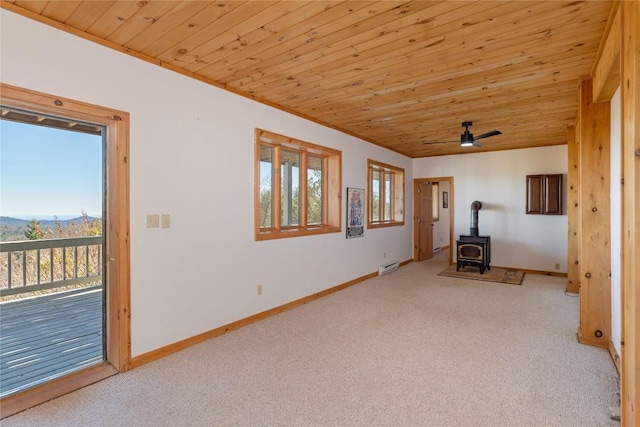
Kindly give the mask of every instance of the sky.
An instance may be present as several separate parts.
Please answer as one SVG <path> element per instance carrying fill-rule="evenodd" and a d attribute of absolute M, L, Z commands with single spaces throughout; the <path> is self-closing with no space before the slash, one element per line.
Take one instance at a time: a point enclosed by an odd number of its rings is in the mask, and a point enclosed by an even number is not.
<path fill-rule="evenodd" d="M 102 137 L 88 134 L 8 121 L 0 119 L 0 216 L 6 216 L 25 219 L 53 219 L 54 215 L 61 219 L 67 219 L 81 216 L 83 210 L 90 216 L 102 216 Z"/>

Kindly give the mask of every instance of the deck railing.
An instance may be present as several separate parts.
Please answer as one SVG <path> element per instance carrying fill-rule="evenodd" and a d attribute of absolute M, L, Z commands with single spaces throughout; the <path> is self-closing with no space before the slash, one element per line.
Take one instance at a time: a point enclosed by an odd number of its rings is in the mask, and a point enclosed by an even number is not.
<path fill-rule="evenodd" d="M 103 269 L 102 236 L 86 237 L 51 239 L 31 240 L 0 243 L 0 296 L 12 295 L 72 285 L 85 284 L 94 282 L 98 284 L 102 282 Z"/>

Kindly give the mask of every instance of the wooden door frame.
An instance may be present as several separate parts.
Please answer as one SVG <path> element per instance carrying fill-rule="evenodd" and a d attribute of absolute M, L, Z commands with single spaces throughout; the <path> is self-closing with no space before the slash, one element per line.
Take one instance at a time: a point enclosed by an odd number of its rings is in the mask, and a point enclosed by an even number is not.
<path fill-rule="evenodd" d="M 419 178 L 414 179 L 413 190 L 413 206 L 414 210 L 413 215 L 413 260 L 417 261 L 419 257 L 417 246 L 419 235 L 419 228 L 417 223 L 419 216 L 419 202 L 417 204 L 419 184 L 427 182 L 449 182 L 449 243 L 450 247 L 449 254 L 449 265 L 453 264 L 453 253 L 452 248 L 454 224 L 454 180 L 452 176 L 446 177 Z"/>
<path fill-rule="evenodd" d="M 106 323 L 106 362 L 75 372 L 21 392 L 13 394 L 1 400 L 3 418 L 126 370 L 130 368 L 131 351 L 130 344 L 130 266 L 129 215 L 129 113 L 97 106 L 0 83 L 0 101 L 3 105 L 60 117 L 84 121 L 105 126 L 107 134 L 105 152 L 106 209 L 107 217 L 103 233 L 106 238 L 105 275 Z"/>

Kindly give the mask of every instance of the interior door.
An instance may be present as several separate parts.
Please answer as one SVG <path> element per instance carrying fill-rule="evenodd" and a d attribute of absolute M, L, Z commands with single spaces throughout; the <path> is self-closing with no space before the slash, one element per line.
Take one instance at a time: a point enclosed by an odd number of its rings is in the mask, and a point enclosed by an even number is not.
<path fill-rule="evenodd" d="M 420 182 L 418 189 L 418 238 L 418 260 L 421 261 L 433 258 L 433 209 L 432 182 Z"/>

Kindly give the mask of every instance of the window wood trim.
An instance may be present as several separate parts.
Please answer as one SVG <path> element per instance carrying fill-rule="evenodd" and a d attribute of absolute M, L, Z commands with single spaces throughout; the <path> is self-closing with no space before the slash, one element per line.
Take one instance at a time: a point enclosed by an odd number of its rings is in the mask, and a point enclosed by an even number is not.
<path fill-rule="evenodd" d="M 405 204 L 404 191 L 405 172 L 404 169 L 370 159 L 367 159 L 367 166 L 367 228 L 377 228 L 404 225 L 404 208 Z M 392 218 L 378 221 L 373 221 L 373 196 L 372 179 L 374 170 L 384 171 L 385 175 L 391 173 L 391 189 L 392 187 L 391 212 Z M 381 210 L 383 210 L 387 196 L 383 190 L 379 204 Z"/>
<path fill-rule="evenodd" d="M 254 225 L 256 241 L 321 234 L 341 232 L 342 197 L 341 190 L 342 186 L 341 175 L 341 151 L 256 128 L 255 132 L 254 177 Z M 301 172 L 300 199 L 300 209 L 301 217 L 297 226 L 280 226 L 282 220 L 280 210 L 272 208 L 272 223 L 270 228 L 264 228 L 260 226 L 261 207 L 260 202 L 260 152 L 262 144 L 302 153 L 300 165 Z M 323 158 L 322 202 L 324 206 L 321 225 L 306 225 L 307 205 L 307 192 L 306 185 L 301 184 L 307 180 L 307 154 Z M 280 149 L 275 149 L 271 165 L 278 165 L 277 169 L 273 174 L 273 180 L 280 183 L 282 178 Z M 280 185 L 272 185 L 272 200 L 281 200 L 281 194 Z"/>
<path fill-rule="evenodd" d="M 130 274 L 129 165 L 129 113 L 72 100 L 0 83 L 0 101 L 3 105 L 65 118 L 80 120 L 105 126 L 107 130 L 106 159 L 106 183 L 108 190 L 106 202 L 107 216 L 109 220 L 104 231 L 107 243 L 105 260 L 109 263 L 105 280 L 106 316 L 106 362 L 88 368 L 9 396 L 1 400 L 3 418 L 43 402 L 101 380 L 118 372 L 127 371 L 130 367 L 131 352 L 130 343 Z"/>

